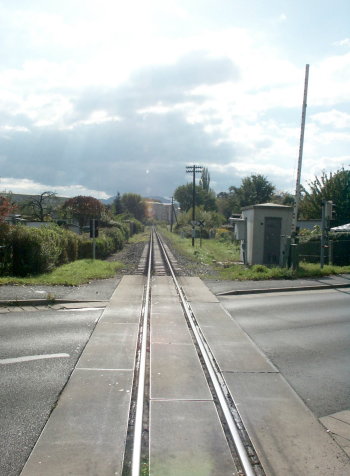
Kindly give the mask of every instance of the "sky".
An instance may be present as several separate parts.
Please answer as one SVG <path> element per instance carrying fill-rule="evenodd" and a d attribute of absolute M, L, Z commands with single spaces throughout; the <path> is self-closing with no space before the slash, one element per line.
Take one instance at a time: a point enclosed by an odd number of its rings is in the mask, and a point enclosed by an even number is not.
<path fill-rule="evenodd" d="M 298 163 L 302 107 L 306 64 L 310 66 L 301 182 L 306 186 L 316 176 L 350 166 L 350 0 L 162 0 L 0 0 L 0 192 L 36 194 L 51 190 L 61 196 L 89 195 L 102 199 L 129 192 L 142 195 L 171 197 L 177 187 L 191 181 L 185 165 L 201 165 L 209 169 L 211 187 L 216 193 L 227 192 L 230 186 L 239 186 L 243 177 L 261 173 L 280 191 L 294 192 Z"/>

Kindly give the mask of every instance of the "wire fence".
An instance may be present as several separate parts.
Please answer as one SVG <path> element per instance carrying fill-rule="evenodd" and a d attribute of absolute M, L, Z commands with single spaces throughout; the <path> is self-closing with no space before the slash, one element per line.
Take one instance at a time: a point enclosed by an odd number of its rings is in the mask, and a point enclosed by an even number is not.
<path fill-rule="evenodd" d="M 342 236 L 330 236 L 325 238 L 324 245 L 324 260 L 326 264 L 332 264 L 342 266 L 350 265 L 350 233 L 346 233 Z M 321 236 L 314 236 L 311 238 L 305 239 L 304 237 L 300 237 L 298 249 L 299 260 L 314 263 L 320 262 L 321 256 Z"/>

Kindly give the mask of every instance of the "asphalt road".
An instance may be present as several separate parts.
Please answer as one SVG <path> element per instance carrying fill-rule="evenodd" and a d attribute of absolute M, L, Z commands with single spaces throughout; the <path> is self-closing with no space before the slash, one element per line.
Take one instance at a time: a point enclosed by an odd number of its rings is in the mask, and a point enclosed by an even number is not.
<path fill-rule="evenodd" d="M 258 346 L 271 360 L 315 415 L 321 417 L 337 412 L 350 409 L 350 290 L 312 291 L 302 291 L 286 293 L 260 294 L 245 296 L 222 296 L 219 300 Z"/>
<path fill-rule="evenodd" d="M 31 312 L 12 312 L 0 315 L 0 475 L 14 476 L 19 474 L 72 371 L 102 311 L 102 310 L 86 310 L 79 311 L 55 311 L 51 310 Z"/>

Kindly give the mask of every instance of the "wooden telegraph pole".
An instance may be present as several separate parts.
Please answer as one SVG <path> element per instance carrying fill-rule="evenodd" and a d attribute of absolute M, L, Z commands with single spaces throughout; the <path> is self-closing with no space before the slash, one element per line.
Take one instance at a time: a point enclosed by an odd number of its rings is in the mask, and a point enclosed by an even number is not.
<path fill-rule="evenodd" d="M 192 245 L 194 248 L 195 240 L 195 223 L 196 225 L 195 216 L 195 174 L 197 173 L 201 173 L 204 167 L 196 165 L 192 165 L 194 166 L 186 166 L 186 173 L 192 173 L 193 177 L 192 201 Z"/>
<path fill-rule="evenodd" d="M 302 112 L 300 143 L 299 150 L 298 165 L 296 183 L 295 201 L 293 213 L 292 230 L 292 237 L 295 237 L 297 225 L 297 221 L 298 209 L 300 198 L 301 169 L 302 165 L 303 150 L 304 138 L 305 125 L 307 102 L 308 83 L 309 73 L 309 66 L 307 63 L 305 71 L 305 77 L 304 92 Z"/>
<path fill-rule="evenodd" d="M 308 84 L 309 72 L 309 64 L 306 64 L 305 73 L 304 93 L 302 110 L 301 129 L 299 151 L 297 174 L 296 183 L 295 199 L 293 212 L 291 234 L 291 243 L 290 250 L 291 266 L 296 269 L 298 260 L 297 255 L 297 241 L 296 237 L 297 229 L 297 224 L 298 210 L 300 198 L 301 178 L 302 159 L 303 155 L 304 136 L 306 115 L 307 101 Z"/>

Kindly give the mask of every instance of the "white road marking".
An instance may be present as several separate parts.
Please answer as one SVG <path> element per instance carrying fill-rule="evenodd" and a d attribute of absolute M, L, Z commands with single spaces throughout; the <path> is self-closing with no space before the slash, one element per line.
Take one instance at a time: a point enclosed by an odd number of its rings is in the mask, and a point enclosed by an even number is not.
<path fill-rule="evenodd" d="M 60 353 L 56 354 L 45 354 L 39 355 L 25 356 L 14 358 L 0 359 L 0 365 L 3 365 L 15 363 L 25 362 L 37 360 L 56 358 L 69 358 L 70 356 L 69 354 L 65 353 Z"/>

